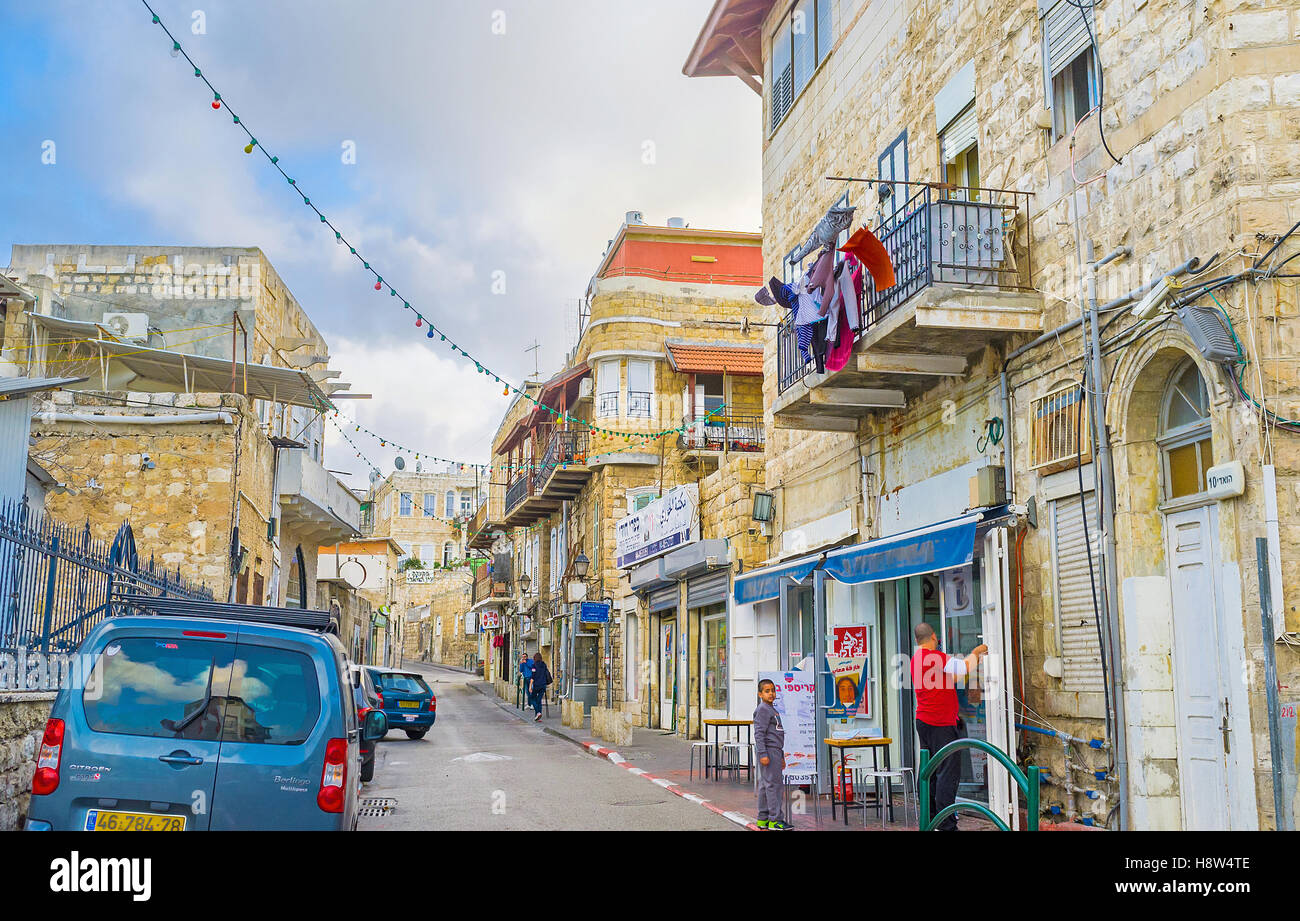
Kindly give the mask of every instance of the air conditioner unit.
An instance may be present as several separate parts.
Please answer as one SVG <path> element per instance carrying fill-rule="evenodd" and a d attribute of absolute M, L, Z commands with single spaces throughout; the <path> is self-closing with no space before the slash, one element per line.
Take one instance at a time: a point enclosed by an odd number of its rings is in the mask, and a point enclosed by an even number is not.
<path fill-rule="evenodd" d="M 106 312 L 103 316 L 102 325 L 107 331 L 120 339 L 144 341 L 148 338 L 149 316 L 144 313 L 130 313 Z"/>
<path fill-rule="evenodd" d="M 579 382 L 578 399 L 580 400 L 592 398 L 594 385 L 591 377 L 585 377 Z"/>

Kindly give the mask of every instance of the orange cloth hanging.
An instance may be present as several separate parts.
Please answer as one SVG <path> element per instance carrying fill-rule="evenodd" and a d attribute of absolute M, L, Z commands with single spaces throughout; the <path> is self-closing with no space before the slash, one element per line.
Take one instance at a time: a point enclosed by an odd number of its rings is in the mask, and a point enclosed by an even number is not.
<path fill-rule="evenodd" d="M 871 274 L 877 291 L 888 289 L 896 284 L 895 272 L 889 254 L 881 242 L 868 228 L 864 226 L 855 231 L 846 244 L 840 247 L 840 251 L 855 255 Z"/>

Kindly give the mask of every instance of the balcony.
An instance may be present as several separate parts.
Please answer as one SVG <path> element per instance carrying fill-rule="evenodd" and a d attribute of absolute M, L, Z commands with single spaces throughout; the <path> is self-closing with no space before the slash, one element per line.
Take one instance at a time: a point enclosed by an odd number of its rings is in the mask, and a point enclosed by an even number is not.
<path fill-rule="evenodd" d="M 286 449 L 279 452 L 277 475 L 282 532 L 294 534 L 296 540 L 314 542 L 318 545 L 351 539 L 362 532 L 361 504 L 358 497 L 301 449 Z"/>
<path fill-rule="evenodd" d="M 547 514 L 559 507 L 558 503 L 573 499 L 579 494 L 591 476 L 591 469 L 586 463 L 589 444 L 589 435 L 588 431 L 556 430 L 552 435 L 541 464 L 534 476 L 533 492 L 540 508 Z"/>
<path fill-rule="evenodd" d="M 488 572 L 489 566 L 483 565 L 478 567 L 473 587 L 473 603 L 490 598 L 508 598 L 510 594 L 510 585 L 508 579 L 502 575 Z"/>
<path fill-rule="evenodd" d="M 496 532 L 504 528 L 504 522 L 499 520 L 500 515 L 490 516 L 489 507 L 494 504 L 490 500 L 481 503 L 469 524 L 467 545 L 469 549 L 485 551 L 489 549 L 496 538 Z"/>
<path fill-rule="evenodd" d="M 847 365 L 836 372 L 816 373 L 814 362 L 800 352 L 791 316 L 784 318 L 777 331 L 778 394 L 772 409 L 777 428 L 828 431 L 856 431 L 859 419 L 871 412 L 896 410 L 945 377 L 966 375 L 969 357 L 987 346 L 1016 334 L 1042 331 L 1042 296 L 1032 289 L 1032 249 L 1029 242 L 1029 193 L 991 189 L 960 189 L 961 198 L 944 198 L 929 185 L 910 185 L 911 197 L 875 231 L 894 263 L 896 285 L 878 292 L 869 284 L 863 307 L 863 323 Z"/>
<path fill-rule="evenodd" d="M 715 468 L 723 455 L 731 453 L 763 453 L 765 446 L 765 433 L 762 409 L 738 407 L 734 412 L 730 410 L 720 413 L 684 416 L 678 446 L 692 456 Z"/>

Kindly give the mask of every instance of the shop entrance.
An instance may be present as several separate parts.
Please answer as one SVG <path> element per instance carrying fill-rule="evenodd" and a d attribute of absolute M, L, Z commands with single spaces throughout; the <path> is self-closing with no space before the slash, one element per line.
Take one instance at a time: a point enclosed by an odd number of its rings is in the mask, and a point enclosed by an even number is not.
<path fill-rule="evenodd" d="M 814 597 L 814 588 L 810 585 L 797 587 L 791 592 L 790 599 L 791 603 L 787 615 L 785 645 L 787 653 L 784 669 L 789 670 L 818 667 L 811 659 L 815 656 L 814 636 L 815 632 Z"/>
<path fill-rule="evenodd" d="M 714 605 L 700 610 L 701 623 L 700 646 L 700 673 L 702 677 L 700 709 L 704 719 L 725 719 L 728 715 L 729 668 L 727 620 L 725 605 Z"/>
<path fill-rule="evenodd" d="M 676 637 L 676 617 L 661 619 L 659 626 L 659 661 L 658 665 L 659 677 L 659 714 L 658 729 L 675 729 L 677 652 Z"/>

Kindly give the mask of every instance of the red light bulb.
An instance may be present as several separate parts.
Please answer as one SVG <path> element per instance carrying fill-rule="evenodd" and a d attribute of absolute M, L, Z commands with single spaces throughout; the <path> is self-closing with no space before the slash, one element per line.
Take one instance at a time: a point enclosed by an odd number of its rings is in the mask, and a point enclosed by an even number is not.
<path fill-rule="evenodd" d="M 374 287 L 376 291 L 382 290 L 382 283 L 378 282 L 377 281 Z"/>

